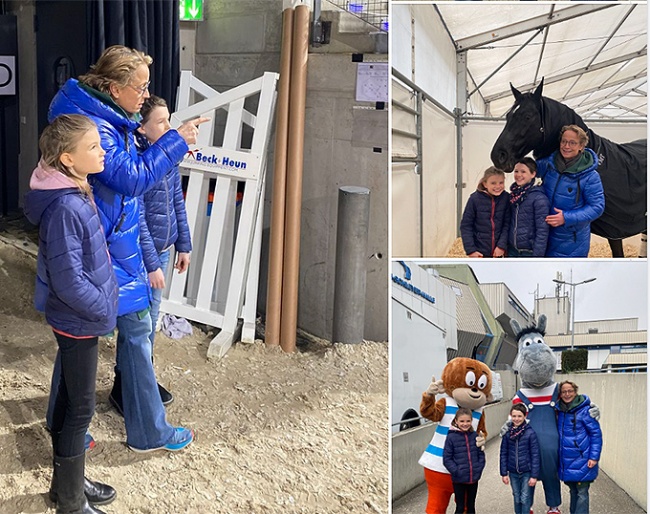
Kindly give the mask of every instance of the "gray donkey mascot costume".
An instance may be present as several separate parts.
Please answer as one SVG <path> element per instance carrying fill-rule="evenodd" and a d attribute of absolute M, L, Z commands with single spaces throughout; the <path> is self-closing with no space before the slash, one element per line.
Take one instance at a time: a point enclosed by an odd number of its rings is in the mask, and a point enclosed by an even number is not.
<path fill-rule="evenodd" d="M 520 376 L 522 387 L 517 391 L 512 404 L 523 403 L 528 409 L 527 420 L 537 434 L 540 450 L 540 479 L 543 483 L 546 504 L 549 508 L 547 514 L 560 514 L 561 497 L 560 484 L 558 476 L 558 459 L 559 437 L 556 419 L 555 406 L 558 402 L 559 392 L 558 383 L 553 380 L 557 365 L 557 360 L 549 346 L 544 341 L 546 322 L 546 316 L 541 314 L 537 323 L 523 329 L 516 320 L 511 319 L 510 323 L 518 343 L 518 353 L 513 366 Z M 600 418 L 598 409 L 593 403 L 589 413 L 595 418 Z M 531 493 L 534 497 L 534 485 Z"/>

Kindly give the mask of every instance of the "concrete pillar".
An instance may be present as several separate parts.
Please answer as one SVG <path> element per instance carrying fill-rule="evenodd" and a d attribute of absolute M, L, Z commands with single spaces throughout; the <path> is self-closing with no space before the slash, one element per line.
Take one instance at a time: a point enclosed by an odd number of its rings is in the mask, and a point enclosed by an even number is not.
<path fill-rule="evenodd" d="M 366 279 L 370 192 L 368 188 L 356 186 L 344 186 L 339 188 L 337 227 L 335 280 L 332 342 L 359 343 L 363 341 L 366 291 Z"/>

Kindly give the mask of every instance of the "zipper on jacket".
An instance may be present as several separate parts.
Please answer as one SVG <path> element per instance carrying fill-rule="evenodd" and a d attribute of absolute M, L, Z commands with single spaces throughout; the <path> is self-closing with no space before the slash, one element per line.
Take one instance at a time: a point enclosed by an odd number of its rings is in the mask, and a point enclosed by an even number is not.
<path fill-rule="evenodd" d="M 517 243 L 518 217 L 520 204 L 517 204 L 516 207 L 515 219 L 514 234 L 514 241 L 513 245 L 515 249 L 519 250 Z"/>
<path fill-rule="evenodd" d="M 171 220 L 170 209 L 169 190 L 167 178 L 167 174 L 164 179 L 164 184 L 166 196 L 166 200 L 165 207 L 166 205 L 167 225 L 167 233 L 165 243 L 162 248 L 163 250 L 167 248 L 169 244 L 169 240 L 171 232 Z"/>
<path fill-rule="evenodd" d="M 491 251 L 492 255 L 491 255 L 487 257 L 492 257 L 495 250 L 495 223 L 494 219 L 495 211 L 495 201 L 494 197 L 491 195 L 491 205 L 492 203 L 491 212 L 491 225 L 492 249 Z"/>
<path fill-rule="evenodd" d="M 466 432 L 464 432 L 464 435 L 466 440 L 466 444 L 468 456 L 469 467 L 470 475 L 470 479 L 469 483 L 473 483 L 473 469 L 471 455 L 468 436 Z"/>

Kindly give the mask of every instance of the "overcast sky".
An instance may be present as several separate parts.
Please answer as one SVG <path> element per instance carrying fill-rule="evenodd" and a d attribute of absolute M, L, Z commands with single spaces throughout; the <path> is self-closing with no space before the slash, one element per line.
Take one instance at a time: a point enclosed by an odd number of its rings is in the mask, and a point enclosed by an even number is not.
<path fill-rule="evenodd" d="M 562 280 L 574 283 L 593 278 L 598 280 L 576 287 L 576 303 L 575 320 L 580 321 L 634 317 L 639 318 L 639 329 L 647 329 L 648 307 L 648 285 L 647 262 L 643 260 L 609 260 L 605 261 L 583 260 L 541 261 L 531 262 L 525 259 L 501 260 L 475 259 L 471 264 L 464 258 L 463 263 L 470 264 L 480 283 L 504 282 L 529 311 L 533 311 L 534 293 L 539 283 L 539 296 L 554 296 L 556 283 L 552 282 L 558 271 L 562 272 Z"/>

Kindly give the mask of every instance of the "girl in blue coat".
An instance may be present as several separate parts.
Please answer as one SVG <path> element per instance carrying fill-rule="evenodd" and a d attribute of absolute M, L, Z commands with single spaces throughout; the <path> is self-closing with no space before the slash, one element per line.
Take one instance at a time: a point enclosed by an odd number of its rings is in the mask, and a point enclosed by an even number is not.
<path fill-rule="evenodd" d="M 549 201 L 541 187 L 535 184 L 537 167 L 534 158 L 525 157 L 516 163 L 513 171 L 514 181 L 510 188 L 510 210 L 511 214 L 508 241 L 508 257 L 545 257 L 549 229 L 549 225 L 545 222 L 549 211 Z"/>
<path fill-rule="evenodd" d="M 30 180 L 31 191 L 25 196 L 25 213 L 30 222 L 39 225 L 39 246 L 35 300 L 36 308 L 43 311 L 58 344 L 61 375 L 57 390 L 52 392 L 55 397 L 51 427 L 54 469 L 50 493 L 51 500 L 57 503 L 57 513 L 102 513 L 91 504 L 108 504 L 116 497 L 115 490 L 109 486 L 84 479 L 85 457 L 85 436 L 95 409 L 95 389 L 98 354 L 98 337 L 112 331 L 116 325 L 118 290 L 101 224 L 86 177 L 103 171 L 105 154 L 96 125 L 84 115 L 59 116 L 44 130 L 39 142 L 42 157 Z"/>
<path fill-rule="evenodd" d="M 455 513 L 459 514 L 466 513 L 470 514 L 475 513 L 475 502 L 478 486 L 478 481 L 481 477 L 485 464 L 485 454 L 482 448 L 476 445 L 477 433 L 472 430 L 472 413 L 469 409 L 460 407 L 456 413 L 445 442 L 443 453 L 443 464 L 450 473 L 454 490 L 456 508 Z"/>
<path fill-rule="evenodd" d="M 589 489 L 591 482 L 595 480 L 598 474 L 598 464 L 602 448 L 602 433 L 598 421 L 589 414 L 591 400 L 585 395 L 578 395 L 578 387 L 574 382 L 566 381 L 560 383 L 561 400 L 556 406 L 558 417 L 558 427 L 560 438 L 558 478 L 566 483 L 570 490 L 570 514 L 589 514 Z"/>
<path fill-rule="evenodd" d="M 469 257 L 503 257 L 507 248 L 509 220 L 509 195 L 504 191 L 505 175 L 503 171 L 491 166 L 485 172 L 475 192 L 471 194 L 465 207 L 461 221 L 460 228 L 464 250 Z"/>
<path fill-rule="evenodd" d="M 587 134 L 579 127 L 575 125 L 563 126 L 561 133 L 560 149 L 544 159 L 537 161 L 538 176 L 542 178 L 544 190 L 550 202 L 551 210 L 546 220 L 550 228 L 546 257 L 587 257 L 590 245 L 590 224 L 604 213 L 605 199 L 603 188 L 598 171 L 598 158 L 594 151 L 586 147 L 588 140 Z"/>
<path fill-rule="evenodd" d="M 510 413 L 512 424 L 502 438 L 500 450 L 500 473 L 503 483 L 511 486 L 514 499 L 514 506 L 515 514 L 529 514 L 534 498 L 534 488 L 540 473 L 540 460 L 538 439 L 534 430 L 526 421 L 527 410 L 525 406 L 519 403 L 512 406 Z"/>

